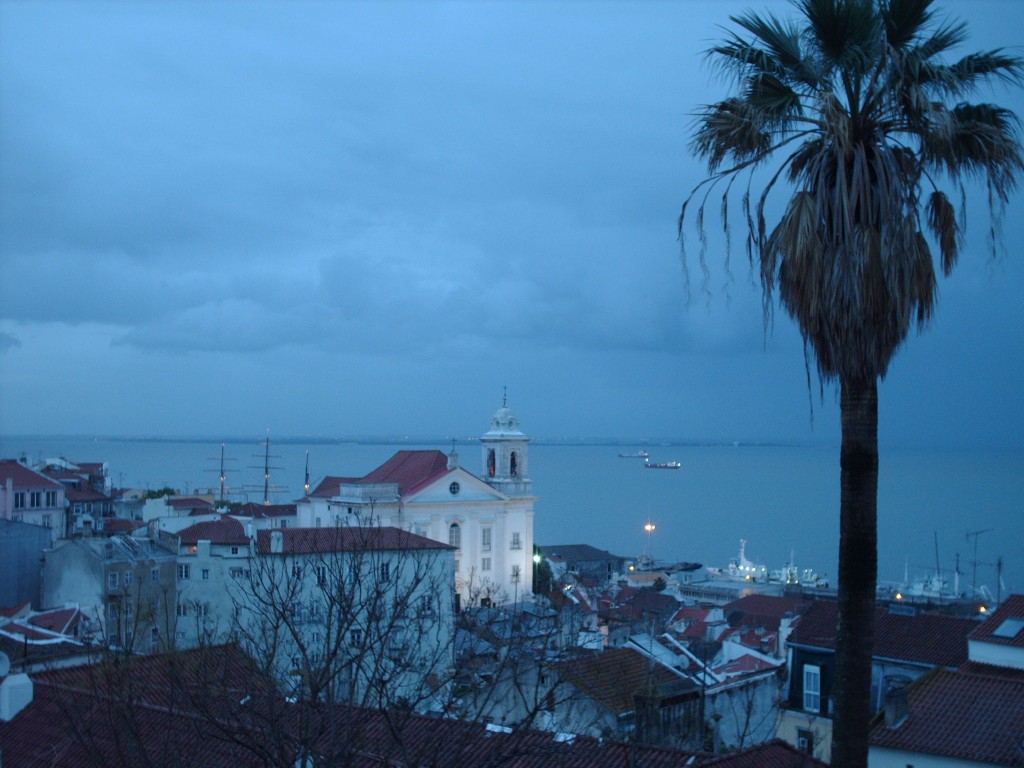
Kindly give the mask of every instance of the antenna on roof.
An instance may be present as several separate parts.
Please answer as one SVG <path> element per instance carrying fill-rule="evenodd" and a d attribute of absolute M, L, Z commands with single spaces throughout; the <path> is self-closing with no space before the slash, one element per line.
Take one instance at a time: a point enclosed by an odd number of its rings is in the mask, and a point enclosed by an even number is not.
<path fill-rule="evenodd" d="M 503 386 L 503 403 L 502 407 L 507 409 L 507 385 Z"/>
<path fill-rule="evenodd" d="M 262 487 L 263 493 L 263 506 L 270 506 L 270 496 L 271 492 L 283 492 L 287 490 L 287 486 L 272 485 L 270 481 L 271 475 L 271 469 L 281 469 L 281 467 L 271 466 L 270 461 L 271 458 L 281 458 L 278 456 L 272 456 L 269 452 L 270 443 L 269 434 L 269 430 L 267 430 L 267 435 L 261 443 L 264 447 L 264 463 L 262 467 L 255 465 L 250 465 L 250 468 L 257 469 L 262 468 L 264 478 Z M 247 486 L 253 490 L 257 490 L 260 486 Z M 258 453 L 252 456 L 259 457 Z"/>

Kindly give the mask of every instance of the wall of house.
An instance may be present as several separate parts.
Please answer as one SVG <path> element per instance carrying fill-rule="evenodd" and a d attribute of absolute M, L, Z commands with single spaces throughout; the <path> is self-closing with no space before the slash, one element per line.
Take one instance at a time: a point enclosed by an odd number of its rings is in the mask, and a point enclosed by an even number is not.
<path fill-rule="evenodd" d="M 250 548 L 243 544 L 213 544 L 209 541 L 200 541 L 194 546 L 179 547 L 176 568 L 175 646 L 182 649 L 192 648 L 205 644 L 226 642 L 232 630 L 239 591 L 249 569 Z"/>
<path fill-rule="evenodd" d="M 802 750 L 804 749 L 803 734 L 810 733 L 813 740 L 813 756 L 827 763 L 830 761 L 831 749 L 832 723 L 830 717 L 816 716 L 797 710 L 783 710 L 780 715 L 776 737 Z M 898 768 L 907 768 L 905 764 Z"/>
<path fill-rule="evenodd" d="M 705 709 L 707 718 L 719 714 L 719 734 L 723 747 L 734 749 L 765 742 L 775 737 L 778 728 L 779 712 L 778 701 L 782 681 L 774 670 L 763 674 L 713 687 L 707 692 Z"/>
<path fill-rule="evenodd" d="M 0 558 L 4 576 L 0 580 L 0 606 L 11 607 L 31 600 L 33 608 L 41 609 L 41 571 L 39 561 L 41 552 L 51 545 L 51 531 L 35 525 L 0 519 Z"/>

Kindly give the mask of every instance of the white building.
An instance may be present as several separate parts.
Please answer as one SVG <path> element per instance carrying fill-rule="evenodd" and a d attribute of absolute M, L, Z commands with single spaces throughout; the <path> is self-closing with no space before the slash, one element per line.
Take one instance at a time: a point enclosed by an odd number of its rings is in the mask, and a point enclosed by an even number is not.
<path fill-rule="evenodd" d="M 480 475 L 474 474 L 459 464 L 459 456 L 454 449 L 448 454 L 435 450 L 401 450 L 384 464 L 363 477 L 326 476 L 309 495 L 298 503 L 298 526 L 304 528 L 377 525 L 397 527 L 455 547 L 455 579 L 459 603 L 467 605 L 511 602 L 532 594 L 534 497 L 529 473 L 528 438 L 520 429 L 517 415 L 505 403 L 492 417 L 490 430 L 480 437 L 481 453 Z"/>

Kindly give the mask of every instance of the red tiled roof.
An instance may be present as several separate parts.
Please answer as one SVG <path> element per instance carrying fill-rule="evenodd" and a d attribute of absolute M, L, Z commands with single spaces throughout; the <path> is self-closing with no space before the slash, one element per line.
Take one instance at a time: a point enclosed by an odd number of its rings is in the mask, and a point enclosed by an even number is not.
<path fill-rule="evenodd" d="M 394 527 L 347 527 L 291 528 L 257 531 L 256 548 L 262 554 L 270 554 L 272 534 L 280 533 L 283 539 L 283 554 L 302 554 L 416 549 L 421 550 L 431 549 L 448 550 L 453 547 Z"/>
<path fill-rule="evenodd" d="M 22 603 L 7 607 L 0 608 L 0 616 L 11 618 L 22 612 L 30 607 L 32 601 L 26 601 Z"/>
<path fill-rule="evenodd" d="M 230 545 L 249 545 L 249 540 L 242 526 L 238 521 L 228 517 L 223 517 L 218 520 L 196 523 L 179 531 L 181 545 L 188 546 L 195 545 L 201 540 L 209 540 L 211 544 Z"/>
<path fill-rule="evenodd" d="M 112 498 L 87 486 L 83 488 L 65 488 L 65 496 L 68 501 L 72 502 L 104 501 L 108 501 Z"/>
<path fill-rule="evenodd" d="M 4 746 L 4 764 L 26 768 L 72 768 L 143 763 L 158 768 L 186 765 L 199 768 L 229 765 L 238 768 L 269 764 L 296 765 L 291 731 L 298 712 L 235 646 L 220 646 L 164 656 L 116 657 L 110 663 L 72 667 L 33 674 L 34 700 L 10 721 L 0 723 L 0 741 Z M 524 728 L 492 729 L 479 724 L 413 714 L 305 704 L 316 709 L 309 721 L 322 724 L 315 747 L 326 759 L 356 768 L 379 768 L 384 765 L 459 768 L 499 765 L 509 768 L 619 768 L 626 765 L 642 765 L 646 768 L 679 768 L 683 766 L 726 768 L 819 768 L 824 764 L 809 758 L 798 763 L 799 753 L 777 741 L 720 757 L 581 737 L 560 739 L 553 734 Z M 123 707 L 110 705 L 127 692 L 122 682 L 131 676 L 131 716 L 125 719 Z"/>
<path fill-rule="evenodd" d="M 396 453 L 392 458 L 363 478 L 358 482 L 371 484 L 382 483 L 398 483 L 400 495 L 405 496 L 452 471 L 447 468 L 448 457 L 439 450 L 404 450 Z"/>
<path fill-rule="evenodd" d="M 44 612 L 31 616 L 28 620 L 31 624 L 57 633 L 66 634 L 73 632 L 75 626 L 80 618 L 81 614 L 77 608 L 68 608 Z"/>
<path fill-rule="evenodd" d="M 266 505 L 249 502 L 234 509 L 231 513 L 232 515 L 256 518 L 262 518 L 288 516 L 293 516 L 297 514 L 297 506 L 294 504 L 288 504 Z"/>
<path fill-rule="evenodd" d="M 884 712 L 874 719 L 870 738 L 872 746 L 940 756 L 946 758 L 1008 766 L 1024 766 L 1024 756 L 1018 742 L 1024 732 L 1024 680 L 950 671 L 937 668 L 912 683 L 908 689 L 908 717 L 891 729 L 885 725 Z"/>
<path fill-rule="evenodd" d="M 309 495 L 312 497 L 323 497 L 328 498 L 336 496 L 340 493 L 340 485 L 358 482 L 359 478 L 335 476 L 326 476 L 318 484 Z"/>
<path fill-rule="evenodd" d="M 341 484 L 397 484 L 400 496 L 406 496 L 450 472 L 447 466 L 448 458 L 444 453 L 436 450 L 403 450 L 398 452 L 382 465 L 367 475 L 361 478 L 326 476 L 309 495 L 313 497 L 324 497 L 328 498 L 339 495 Z"/>
<path fill-rule="evenodd" d="M 748 673 L 763 671 L 769 669 L 775 669 L 778 665 L 767 662 L 750 654 L 744 654 L 744 655 L 718 666 L 712 670 L 717 673 L 732 676 Z"/>
<path fill-rule="evenodd" d="M 636 694 L 654 686 L 679 684 L 680 689 L 691 686 L 696 690 L 695 685 L 664 667 L 654 663 L 642 654 L 629 648 L 607 648 L 602 653 L 556 664 L 554 668 L 560 677 L 617 715 L 621 715 L 634 711 Z"/>
<path fill-rule="evenodd" d="M 723 606 L 723 613 L 731 625 L 746 625 L 753 629 L 760 627 L 773 631 L 778 630 L 782 618 L 789 614 L 796 616 L 800 615 L 810 606 L 813 601 L 758 594 L 750 594 Z"/>
<path fill-rule="evenodd" d="M 987 618 L 970 635 L 970 640 L 1024 648 L 1024 626 L 1020 626 L 1017 632 L 1012 636 L 999 636 L 992 634 L 999 630 L 1008 619 L 1024 619 L 1024 595 L 1011 595 Z M 1008 632 L 1004 628 L 1003 633 Z"/>
<path fill-rule="evenodd" d="M 46 476 L 27 467 L 15 460 L 5 459 L 0 461 L 0 484 L 5 484 L 9 478 L 15 489 L 63 489 L 62 485 Z"/>
<path fill-rule="evenodd" d="M 799 751 L 791 745 L 781 740 L 777 739 L 734 753 L 699 759 L 692 765 L 704 768 L 826 768 L 828 764 L 805 753 Z"/>
<path fill-rule="evenodd" d="M 975 620 L 942 615 L 924 614 L 909 616 L 889 613 L 885 608 L 876 610 L 874 657 L 955 668 L 967 661 L 967 636 L 978 626 Z M 838 618 L 837 603 L 830 601 L 816 601 L 798 620 L 788 640 L 789 644 L 834 650 Z"/>
<path fill-rule="evenodd" d="M 195 497 L 185 497 L 181 498 L 167 499 L 167 505 L 175 509 L 195 509 L 200 508 L 213 509 L 214 505 L 207 500 Z"/>

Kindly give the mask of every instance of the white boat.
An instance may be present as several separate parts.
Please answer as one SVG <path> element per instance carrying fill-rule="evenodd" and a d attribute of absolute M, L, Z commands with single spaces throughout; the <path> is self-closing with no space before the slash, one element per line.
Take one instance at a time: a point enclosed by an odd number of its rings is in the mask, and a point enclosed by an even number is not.
<path fill-rule="evenodd" d="M 792 550 L 789 562 L 781 569 L 773 570 L 769 576 L 770 582 L 783 584 L 789 586 L 803 586 L 820 589 L 827 589 L 830 585 L 828 579 L 810 568 L 798 569 L 793 551 Z"/>
<path fill-rule="evenodd" d="M 681 467 L 681 463 L 677 461 L 671 461 L 669 462 L 662 462 L 658 463 L 646 462 L 645 465 L 646 468 L 663 469 L 678 469 Z"/>
<path fill-rule="evenodd" d="M 632 458 L 645 459 L 645 460 L 649 458 L 649 453 L 644 450 L 633 452 L 621 452 L 618 454 L 620 458 Z"/>
<path fill-rule="evenodd" d="M 731 559 L 727 569 L 711 567 L 705 568 L 712 578 L 753 583 L 766 583 L 768 579 L 768 570 L 766 565 L 755 563 L 746 557 L 745 552 L 746 540 L 741 538 L 739 552 L 737 557 Z"/>

